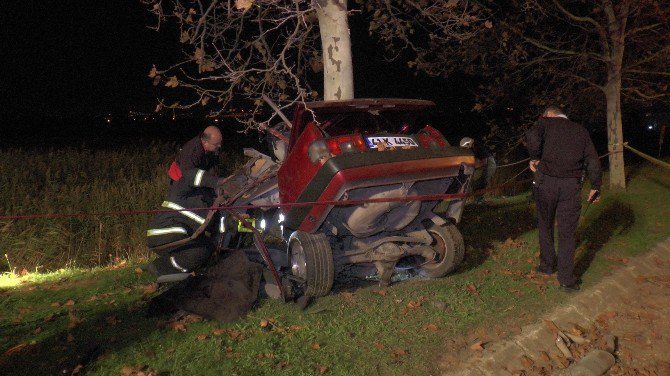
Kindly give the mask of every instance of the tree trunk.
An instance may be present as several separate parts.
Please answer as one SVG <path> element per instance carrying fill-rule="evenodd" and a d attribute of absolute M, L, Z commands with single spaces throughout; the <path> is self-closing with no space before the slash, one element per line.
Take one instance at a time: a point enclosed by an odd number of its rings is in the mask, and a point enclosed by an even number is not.
<path fill-rule="evenodd" d="M 610 186 L 611 190 L 625 190 L 626 186 L 625 177 L 623 147 L 622 117 L 621 110 L 621 77 L 620 72 L 616 77 L 612 77 L 605 88 L 605 93 L 607 104 L 607 126 L 608 150 L 611 154 L 609 156 Z"/>
<path fill-rule="evenodd" d="M 609 21 L 607 27 L 609 39 L 609 61 L 607 65 L 607 82 L 604 89 L 607 103 L 607 127 L 609 159 L 610 183 L 610 190 L 625 190 L 626 186 L 625 175 L 624 155 L 621 106 L 621 91 L 623 59 L 625 44 L 625 33 L 629 8 L 629 3 L 623 2 L 617 13 L 617 9 L 609 2 L 605 8 L 605 12 Z"/>
<path fill-rule="evenodd" d="M 354 99 L 353 73 L 350 34 L 347 13 L 347 0 L 314 0 L 318 18 L 322 45 L 324 73 L 324 100 Z"/>

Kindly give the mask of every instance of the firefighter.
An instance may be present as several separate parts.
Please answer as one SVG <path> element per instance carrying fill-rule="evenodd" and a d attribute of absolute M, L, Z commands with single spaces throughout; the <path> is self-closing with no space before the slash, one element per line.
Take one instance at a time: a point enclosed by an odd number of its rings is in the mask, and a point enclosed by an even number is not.
<path fill-rule="evenodd" d="M 601 170 L 598 156 L 587 130 L 582 126 L 569 120 L 562 110 L 555 106 L 550 106 L 544 112 L 542 116 L 526 134 L 527 147 L 530 157 L 529 167 L 535 174 L 533 190 L 537 210 L 540 248 L 540 262 L 536 271 L 549 275 L 557 271 L 561 291 L 571 292 L 579 290 L 579 279 L 573 274 L 576 237 L 576 231 L 581 208 L 580 198 L 582 178 L 585 170 L 590 183 L 589 202 L 598 202 L 601 182 Z M 558 255 L 554 247 L 554 219 L 558 222 Z"/>
<path fill-rule="evenodd" d="M 202 169 L 192 169 L 184 171 L 180 179 L 172 183 L 167 200 L 162 203 L 162 208 L 176 210 L 158 213 L 151 222 L 147 232 L 148 240 L 148 247 L 153 248 L 190 237 L 206 220 L 207 210 L 187 210 L 190 209 L 211 207 L 216 197 L 216 188 L 221 180 L 208 174 Z M 204 233 L 198 237 L 176 248 L 156 251 L 158 258 L 148 265 L 148 269 L 158 277 L 158 282 L 166 282 L 184 279 L 193 271 L 203 265 L 210 257 L 212 250 L 208 240 Z M 209 223 L 216 224 L 219 220 L 213 220 Z"/>
<path fill-rule="evenodd" d="M 181 147 L 170 167 L 168 173 L 171 183 L 179 181 L 185 172 L 195 169 L 205 170 L 209 174 L 213 174 L 214 167 L 218 165 L 218 155 L 221 149 L 222 141 L 222 135 L 219 129 L 215 126 L 208 126 L 197 136 L 190 140 Z"/>

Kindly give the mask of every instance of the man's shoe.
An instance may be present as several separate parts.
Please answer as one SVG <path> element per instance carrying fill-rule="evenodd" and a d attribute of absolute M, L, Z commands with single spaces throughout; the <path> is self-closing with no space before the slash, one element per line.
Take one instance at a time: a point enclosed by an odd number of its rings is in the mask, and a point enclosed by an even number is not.
<path fill-rule="evenodd" d="M 568 293 L 576 292 L 580 290 L 580 288 L 579 284 L 575 283 L 571 285 L 563 285 L 561 284 L 558 289 L 564 292 L 570 292 Z"/>
<path fill-rule="evenodd" d="M 555 270 L 551 271 L 547 271 L 539 266 L 538 265 L 535 269 L 536 272 L 542 274 L 549 275 L 553 275 L 555 272 Z"/>

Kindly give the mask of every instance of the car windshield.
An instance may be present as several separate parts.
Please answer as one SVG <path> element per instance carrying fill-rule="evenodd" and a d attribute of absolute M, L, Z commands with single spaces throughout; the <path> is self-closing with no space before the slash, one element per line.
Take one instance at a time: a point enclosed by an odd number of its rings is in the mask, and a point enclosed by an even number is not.
<path fill-rule="evenodd" d="M 364 135 L 369 134 L 385 133 L 408 134 L 414 132 L 416 128 L 418 113 L 403 111 L 388 111 L 384 112 L 372 111 L 366 112 L 354 112 L 334 114 L 333 113 L 321 114 L 317 114 L 317 118 L 323 130 L 330 136 L 337 136 L 349 134 L 360 134 Z"/>

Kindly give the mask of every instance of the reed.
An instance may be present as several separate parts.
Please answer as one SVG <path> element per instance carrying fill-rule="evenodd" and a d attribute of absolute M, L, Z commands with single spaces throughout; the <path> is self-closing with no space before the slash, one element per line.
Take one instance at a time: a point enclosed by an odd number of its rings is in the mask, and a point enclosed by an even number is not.
<path fill-rule="evenodd" d="M 168 143 L 155 143 L 139 148 L 128 148 L 112 151 L 69 148 L 61 149 L 0 149 L 0 215 L 18 215 L 126 211 L 137 211 L 157 209 L 167 192 L 166 170 L 173 157 L 176 145 Z M 111 215 L 48 219 L 26 219 L 0 220 L 0 254 L 7 254 L 5 260 L 8 264 L 0 269 L 52 270 L 67 266 L 100 266 L 119 259 L 143 259 L 149 255 L 145 242 L 146 228 L 152 214 Z"/>

